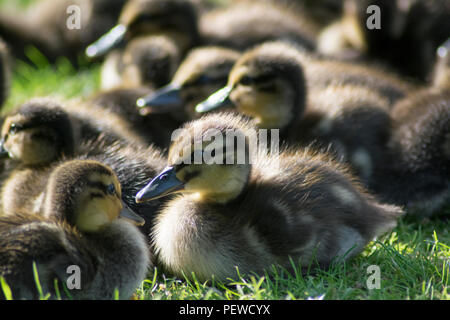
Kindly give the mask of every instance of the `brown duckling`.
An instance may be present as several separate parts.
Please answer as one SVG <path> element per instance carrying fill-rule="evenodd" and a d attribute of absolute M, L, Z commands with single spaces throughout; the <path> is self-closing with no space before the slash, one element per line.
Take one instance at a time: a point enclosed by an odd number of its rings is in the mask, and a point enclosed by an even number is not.
<path fill-rule="evenodd" d="M 197 23 L 197 10 L 195 5 L 192 1 L 186 0 L 130 0 L 125 5 L 120 15 L 118 24 L 98 40 L 86 49 L 86 55 L 91 58 L 102 56 L 121 45 L 126 41 L 142 35 L 163 35 L 169 37 L 176 44 L 181 56 L 199 41 L 199 37 Z"/>
<path fill-rule="evenodd" d="M 152 236 L 159 263 L 169 272 L 178 276 L 195 274 L 196 279 L 202 282 L 213 277 L 221 281 L 237 275 L 236 266 L 242 275 L 265 270 L 273 264 L 278 264 L 286 268 L 291 269 L 290 258 L 304 268 L 312 264 L 313 259 L 324 267 L 339 258 L 348 258 L 360 252 L 368 242 L 393 228 L 402 212 L 399 208 L 381 204 L 365 191 L 344 165 L 331 159 L 329 155 L 305 150 L 283 150 L 278 154 L 268 154 L 251 148 L 255 127 L 242 117 L 228 113 L 208 115 L 185 125 L 170 148 L 167 167 L 135 196 L 138 203 L 180 192 L 158 214 Z"/>
<path fill-rule="evenodd" d="M 345 75 L 343 66 L 337 73 L 343 78 L 341 82 L 333 76 L 333 69 L 330 69 L 328 75 L 330 84 L 326 85 L 327 79 L 322 79 L 308 71 L 311 66 L 303 63 L 303 59 L 296 48 L 280 42 L 272 42 L 258 46 L 242 55 L 231 71 L 227 85 L 204 102 L 196 107 L 196 111 L 203 112 L 223 106 L 233 104 L 239 112 L 254 118 L 259 128 L 266 129 L 278 129 L 282 139 L 307 145 L 312 142 L 324 147 L 331 145 L 333 151 L 345 160 L 351 163 L 354 171 L 368 184 L 377 166 L 382 162 L 390 129 L 389 103 L 388 99 L 375 90 L 371 90 L 370 86 L 360 86 L 352 83 L 357 78 L 364 78 L 363 74 Z M 380 89 L 392 90 L 385 84 L 378 83 Z M 367 80 L 367 84 L 377 81 L 374 77 Z M 313 84 L 306 85 L 313 77 Z"/>
<path fill-rule="evenodd" d="M 143 223 L 142 219 L 122 204 L 120 184 L 115 174 L 109 167 L 94 161 L 69 161 L 55 167 L 50 174 L 43 196 L 43 206 L 42 217 L 25 211 L 18 211 L 13 215 L 0 218 L 0 276 L 4 277 L 11 289 L 14 299 L 38 299 L 39 295 L 33 273 L 33 263 L 35 263 L 43 294 L 52 293 L 51 298 L 56 298 L 55 279 L 59 281 L 59 291 L 64 298 L 68 298 L 63 288 L 70 280 L 72 273 L 68 267 L 78 267 L 81 273 L 80 288 L 67 289 L 73 299 L 113 299 L 117 289 L 121 299 L 128 299 L 144 279 L 150 265 L 149 250 L 144 237 L 132 224 L 123 219 L 117 219 L 123 217 L 139 224 Z"/>
<path fill-rule="evenodd" d="M 122 186 L 122 192 L 123 200 L 137 213 L 148 221 L 143 230 L 148 235 L 147 228 L 151 228 L 151 222 L 159 206 L 158 202 L 139 205 L 135 203 L 134 196 L 145 184 L 148 178 L 156 175 L 164 166 L 165 160 L 160 150 L 155 147 L 128 141 L 112 140 L 104 135 L 95 136 L 91 139 L 77 140 L 69 115 L 61 109 L 43 107 L 23 109 L 17 115 L 6 118 L 2 129 L 1 152 L 3 156 L 9 156 L 11 162 L 2 173 L 1 204 L 3 214 L 13 214 L 24 205 L 29 213 L 39 209 L 42 199 L 40 195 L 45 188 L 47 182 L 48 172 L 54 164 L 65 159 L 75 158 L 99 161 L 111 167 L 116 173 Z"/>
<path fill-rule="evenodd" d="M 132 39 L 128 44 L 124 50 L 115 50 L 108 55 L 102 66 L 101 73 L 101 81 L 100 86 L 102 90 L 109 90 L 115 88 L 130 88 L 144 86 L 157 88 L 167 84 L 170 80 L 177 69 L 180 59 L 179 53 L 174 43 L 168 37 L 160 36 L 146 36 Z"/>
<path fill-rule="evenodd" d="M 141 113 L 147 113 L 176 112 L 181 120 L 189 120 L 200 116 L 195 111 L 195 106 L 206 98 L 212 93 L 226 85 L 229 73 L 240 55 L 240 53 L 231 49 L 212 46 L 193 48 L 180 65 L 170 83 L 166 86 L 141 98 L 137 101 L 137 105 L 141 108 Z"/>
<path fill-rule="evenodd" d="M 392 111 L 393 125 L 392 135 L 389 145 L 392 156 L 378 176 L 374 190 L 387 201 L 405 206 L 408 213 L 424 216 L 441 213 L 442 209 L 450 203 L 450 93 L 449 89 L 444 90 L 428 89 L 410 95 L 395 105 Z"/>
<path fill-rule="evenodd" d="M 11 124 L 15 124 L 18 127 L 35 127 L 35 122 L 39 123 L 42 122 L 47 123 L 47 118 L 51 120 L 55 118 L 59 120 L 59 115 L 63 113 L 65 118 L 69 119 L 70 127 L 65 119 L 61 126 L 67 126 L 69 133 L 70 131 L 74 136 L 76 146 L 83 141 L 88 141 L 96 138 L 102 136 L 113 144 L 117 140 L 132 143 L 146 143 L 139 134 L 135 132 L 130 124 L 111 111 L 99 108 L 93 108 L 92 103 L 83 102 L 77 99 L 66 101 L 51 97 L 44 97 L 42 98 L 33 98 L 9 112 L 6 117 L 3 127 L 6 131 L 2 132 L 3 138 L 6 138 Z M 56 109 L 56 112 L 51 111 Z"/>
<path fill-rule="evenodd" d="M 330 47 L 329 40 L 338 45 L 333 51 L 339 54 L 339 50 L 344 51 L 349 49 L 344 46 L 338 47 L 342 44 L 349 44 L 353 49 L 363 51 L 360 53 L 370 60 L 387 64 L 391 68 L 404 75 L 422 81 L 426 81 L 433 67 L 435 50 L 450 36 L 450 3 L 446 0 L 411 0 L 397 1 L 375 0 L 347 0 L 343 16 L 340 22 L 342 31 L 334 34 L 334 39 L 327 37 L 323 38 L 324 46 L 320 45 L 318 47 Z M 376 20 L 380 21 L 378 26 L 370 27 Z"/>
<path fill-rule="evenodd" d="M 318 28 L 313 21 L 312 21 L 300 11 L 292 10 L 288 6 L 273 2 L 255 1 L 237 1 L 230 6 L 213 10 L 202 15 L 199 22 L 203 44 L 217 45 L 232 48 L 238 50 L 244 50 L 262 42 L 274 40 L 283 40 L 292 41 L 301 46 L 307 50 L 314 50 L 316 45 L 316 37 L 318 32 Z"/>
<path fill-rule="evenodd" d="M 47 0 L 34 3 L 23 14 L 19 9 L 11 10 L 2 9 L 0 13 L 0 35 L 11 47 L 11 51 L 14 56 L 26 60 L 26 50 L 28 46 L 33 46 L 46 56 L 50 62 L 54 62 L 59 57 L 63 56 L 69 58 L 72 63 L 76 64 L 78 56 L 89 44 L 113 26 L 126 0 Z M 75 15 L 79 15 L 79 28 L 76 24 Z M 69 27 L 70 23 L 75 23 L 74 27 Z"/>

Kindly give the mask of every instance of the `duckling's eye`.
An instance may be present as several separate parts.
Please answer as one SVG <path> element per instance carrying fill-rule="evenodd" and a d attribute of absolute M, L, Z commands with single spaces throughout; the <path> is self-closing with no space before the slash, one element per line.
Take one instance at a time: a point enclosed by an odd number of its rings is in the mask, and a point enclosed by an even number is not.
<path fill-rule="evenodd" d="M 116 190 L 114 184 L 111 184 L 107 186 L 106 190 L 107 194 L 111 195 L 115 195 L 116 194 Z"/>
<path fill-rule="evenodd" d="M 245 76 L 244 76 L 240 79 L 239 83 L 243 85 L 250 85 L 254 83 L 255 81 L 255 79 L 247 75 Z"/>
<path fill-rule="evenodd" d="M 14 123 L 13 122 L 10 126 L 9 131 L 10 134 L 14 134 L 18 132 L 20 129 L 21 131 L 21 126 Z"/>

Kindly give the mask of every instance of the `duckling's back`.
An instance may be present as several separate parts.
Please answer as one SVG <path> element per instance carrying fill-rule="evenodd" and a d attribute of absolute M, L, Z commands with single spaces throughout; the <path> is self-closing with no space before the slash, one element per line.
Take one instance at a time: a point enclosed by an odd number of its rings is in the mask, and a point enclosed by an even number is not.
<path fill-rule="evenodd" d="M 33 273 L 33 262 L 36 263 L 37 272 L 43 292 L 52 294 L 52 299 L 56 298 L 54 279 L 58 280 L 59 291 L 61 295 L 66 296 L 63 289 L 68 277 L 72 274 L 68 272 L 68 266 L 79 266 L 81 274 L 81 286 L 85 287 L 91 282 L 96 271 L 96 259 L 89 251 L 78 232 L 64 224 L 46 220 L 34 215 L 18 214 L 11 217 L 0 217 L 0 276 L 3 276 L 11 288 L 14 299 L 39 299 L 37 283 Z M 0 294 L 0 299 L 5 297 Z"/>

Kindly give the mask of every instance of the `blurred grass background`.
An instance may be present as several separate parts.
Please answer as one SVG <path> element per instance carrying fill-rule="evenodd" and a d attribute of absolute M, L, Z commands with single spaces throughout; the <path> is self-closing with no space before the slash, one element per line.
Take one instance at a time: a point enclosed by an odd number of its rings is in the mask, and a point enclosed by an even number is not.
<path fill-rule="evenodd" d="M 450 251 L 450 236 L 448 225 L 449 208 L 442 216 L 425 221 L 411 216 L 400 220 L 399 225 L 392 233 L 382 240 L 369 244 L 363 254 L 345 263 L 340 264 L 326 271 L 320 271 L 317 275 L 302 276 L 300 272 L 290 275 L 275 267 L 272 274 L 261 275 L 243 279 L 231 279 L 225 283 L 202 283 L 164 277 L 158 273 L 145 281 L 136 293 L 135 299 L 305 299 L 309 298 L 342 299 L 450 299 L 449 285 Z M 15 61 L 12 79 L 11 93 L 4 110 L 12 108 L 35 96 L 55 95 L 63 98 L 86 97 L 98 90 L 99 78 L 99 64 L 92 65 L 80 60 L 80 67 L 77 71 L 65 58 L 60 59 L 56 65 L 51 65 L 35 48 L 28 48 L 27 54 L 33 64 Z M 368 265 L 379 265 L 381 272 L 381 288 L 371 290 L 365 285 L 368 278 L 367 269 Z M 25 9 L 33 0 L 0 0 L 0 9 L 6 6 L 17 5 Z"/>

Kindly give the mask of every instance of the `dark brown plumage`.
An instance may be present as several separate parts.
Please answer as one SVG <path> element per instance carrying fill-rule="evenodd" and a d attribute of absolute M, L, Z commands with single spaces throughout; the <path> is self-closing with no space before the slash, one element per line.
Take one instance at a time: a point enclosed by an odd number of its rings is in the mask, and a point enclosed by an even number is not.
<path fill-rule="evenodd" d="M 344 46 L 339 48 L 342 44 L 350 43 L 350 47 L 359 50 L 364 58 L 384 64 L 404 75 L 423 82 L 427 80 L 434 64 L 435 58 L 435 51 L 450 35 L 450 3 L 446 0 L 410 0 L 400 1 L 378 0 L 347 0 L 343 16 L 339 23 L 343 30 L 339 33 L 335 33 L 336 39 L 324 38 L 324 41 L 333 40 L 337 45 L 335 56 L 348 49 Z M 378 28 L 367 28 L 367 22 L 372 22 L 378 9 L 379 8 L 378 18 L 380 23 Z M 368 11 L 369 6 L 373 6 Z"/>
<path fill-rule="evenodd" d="M 132 213 L 122 207 L 120 186 L 113 171 L 100 163 L 92 161 L 70 161 L 57 166 L 51 171 L 48 183 L 43 194 L 43 210 L 39 216 L 23 211 L 17 211 L 12 215 L 0 217 L 0 276 L 3 276 L 11 288 L 14 299 L 35 299 L 39 298 L 33 275 L 33 261 L 36 265 L 40 283 L 45 294 L 50 293 L 54 295 L 50 298 L 56 299 L 54 281 L 59 279 L 59 290 L 63 298 L 67 298 L 63 287 L 74 271 L 68 272 L 70 266 L 77 266 L 81 273 L 81 288 L 69 291 L 74 299 L 114 299 L 114 289 L 118 289 L 121 298 L 129 298 L 146 275 L 149 265 L 149 251 L 144 238 L 137 229 L 129 223 L 117 218 L 121 214 L 132 218 Z"/>
<path fill-rule="evenodd" d="M 195 273 L 196 280 L 203 281 L 213 278 L 221 280 L 236 276 L 236 266 L 242 276 L 252 272 L 259 273 L 276 263 L 290 269 L 289 257 L 304 267 L 309 266 L 313 258 L 321 265 L 328 265 L 335 259 L 351 257 L 361 251 L 367 242 L 391 229 L 402 212 L 399 208 L 381 204 L 365 191 L 344 165 L 333 160 L 328 155 L 306 150 L 283 150 L 278 154 L 269 154 L 250 149 L 251 132 L 257 128 L 241 117 L 231 114 L 218 114 L 206 116 L 185 125 L 170 149 L 167 168 L 135 197 L 140 202 L 177 192 L 181 194 L 168 202 L 157 218 L 152 236 L 159 262 L 168 272 L 180 276 Z M 245 141 L 244 145 L 231 147 L 225 137 L 226 130 L 232 130 L 238 141 Z M 211 154 L 212 149 L 222 164 L 206 163 L 205 154 Z M 246 151 L 252 160 L 237 164 L 239 153 Z M 222 139 L 206 138 L 213 129 Z M 192 164 L 193 154 L 201 154 L 200 163 Z"/>
<path fill-rule="evenodd" d="M 389 143 L 391 158 L 385 164 L 380 173 L 375 185 L 374 190 L 387 201 L 401 205 L 406 206 L 407 212 L 421 216 L 428 216 L 439 212 L 450 202 L 450 94 L 449 90 L 426 89 L 410 95 L 396 104 L 392 111 L 393 125 L 392 136 Z"/>
<path fill-rule="evenodd" d="M 219 8 L 206 13 L 201 16 L 199 24 L 202 38 L 204 44 L 223 46 L 239 50 L 247 49 L 262 42 L 274 40 L 283 40 L 292 41 L 308 50 L 314 50 L 316 45 L 317 27 L 313 21 L 299 11 L 291 10 L 286 6 L 279 3 L 258 1 L 238 1 L 225 8 Z"/>
<path fill-rule="evenodd" d="M 136 105 L 136 101 L 141 97 L 153 91 L 151 88 L 139 87 L 134 88 L 119 88 L 105 91 L 98 93 L 92 97 L 89 101 L 93 108 L 105 109 L 113 113 L 128 123 L 139 135 L 148 144 L 152 143 L 162 149 L 166 149 L 170 144 L 172 132 L 180 126 L 182 122 L 178 118 L 171 113 L 153 113 L 142 115 L 139 111 Z"/>

